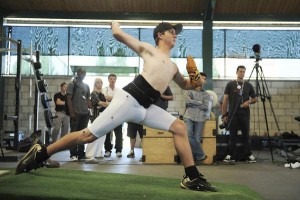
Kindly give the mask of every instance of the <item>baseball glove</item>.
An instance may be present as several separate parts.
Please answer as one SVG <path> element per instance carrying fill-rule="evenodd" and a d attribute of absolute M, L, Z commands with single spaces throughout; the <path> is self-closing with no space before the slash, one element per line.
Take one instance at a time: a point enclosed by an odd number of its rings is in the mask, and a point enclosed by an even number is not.
<path fill-rule="evenodd" d="M 195 62 L 192 56 L 188 56 L 187 59 L 186 69 L 189 75 L 192 74 L 194 74 L 194 76 L 190 76 L 190 81 L 193 86 L 195 86 L 195 81 L 196 81 L 200 78 L 200 74 L 198 70 Z"/>

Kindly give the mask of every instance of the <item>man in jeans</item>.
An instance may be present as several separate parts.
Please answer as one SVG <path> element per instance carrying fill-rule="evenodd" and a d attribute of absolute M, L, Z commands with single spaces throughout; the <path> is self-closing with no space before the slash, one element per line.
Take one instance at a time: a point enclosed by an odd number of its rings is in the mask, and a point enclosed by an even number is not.
<path fill-rule="evenodd" d="M 207 158 L 207 156 L 201 147 L 201 143 L 202 133 L 207 117 L 206 111 L 210 110 L 209 108 L 211 98 L 209 94 L 203 89 L 203 86 L 199 86 L 193 90 L 186 91 L 185 103 L 186 101 L 186 109 L 184 115 L 184 120 L 187 126 L 189 141 L 192 149 L 192 153 L 196 164 L 198 165 Z M 200 73 L 204 79 L 206 80 L 206 73 Z"/>

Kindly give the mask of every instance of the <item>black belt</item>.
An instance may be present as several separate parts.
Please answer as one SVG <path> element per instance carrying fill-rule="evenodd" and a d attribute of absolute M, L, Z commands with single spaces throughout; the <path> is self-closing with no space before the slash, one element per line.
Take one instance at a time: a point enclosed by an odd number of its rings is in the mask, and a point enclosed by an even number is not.
<path fill-rule="evenodd" d="M 123 87 L 123 91 L 124 90 L 133 96 L 139 103 L 141 105 L 146 108 L 148 108 L 150 105 L 155 103 L 156 101 L 160 96 L 160 92 L 156 90 L 145 80 L 143 76 L 139 75 L 130 83 L 127 86 Z"/>

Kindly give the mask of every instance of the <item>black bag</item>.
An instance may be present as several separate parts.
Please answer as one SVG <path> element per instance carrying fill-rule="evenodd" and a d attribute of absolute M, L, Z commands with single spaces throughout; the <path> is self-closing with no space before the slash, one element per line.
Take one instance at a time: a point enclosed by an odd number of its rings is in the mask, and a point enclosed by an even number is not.
<path fill-rule="evenodd" d="M 67 96 L 65 103 L 65 111 L 66 115 L 70 116 L 70 113 L 68 105 L 68 98 Z M 73 100 L 74 93 L 76 92 L 77 86 L 76 81 L 73 80 L 73 91 L 72 95 L 71 100 Z"/>

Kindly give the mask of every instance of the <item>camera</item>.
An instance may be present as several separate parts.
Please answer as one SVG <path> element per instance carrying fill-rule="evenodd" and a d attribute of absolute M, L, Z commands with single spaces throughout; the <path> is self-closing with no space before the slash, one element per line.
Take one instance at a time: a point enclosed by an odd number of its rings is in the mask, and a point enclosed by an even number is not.
<path fill-rule="evenodd" d="M 221 129 L 225 129 L 223 128 L 227 129 L 228 127 L 228 123 L 223 123 L 219 125 L 220 130 Z"/>
<path fill-rule="evenodd" d="M 256 61 L 262 60 L 261 59 L 260 54 L 261 46 L 258 44 L 254 44 L 252 48 L 253 52 L 254 52 Z"/>

